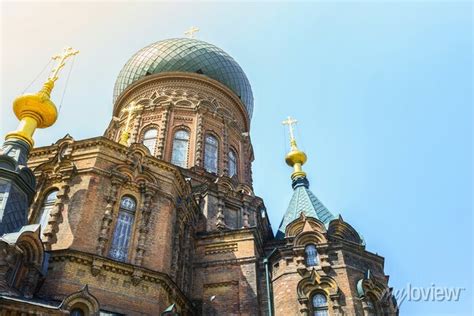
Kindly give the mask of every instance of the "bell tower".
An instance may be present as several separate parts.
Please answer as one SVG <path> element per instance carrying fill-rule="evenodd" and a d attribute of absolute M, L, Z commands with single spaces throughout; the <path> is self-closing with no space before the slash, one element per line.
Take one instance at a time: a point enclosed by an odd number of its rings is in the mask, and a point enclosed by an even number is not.
<path fill-rule="evenodd" d="M 273 308 L 268 308 L 277 315 L 336 315 L 398 315 L 398 306 L 388 286 L 388 276 L 384 274 L 384 258 L 365 250 L 366 246 L 361 235 L 348 223 L 340 215 L 336 217 L 328 210 L 310 189 L 310 185 L 302 166 L 307 160 L 306 154 L 298 149 L 294 135 L 293 126 L 298 122 L 290 117 L 282 123 L 289 126 L 290 134 L 290 151 L 285 158 L 286 163 L 294 169 L 291 175 L 293 194 L 276 235 L 275 240 L 266 246 L 268 264 L 271 268 L 271 286 L 273 290 Z"/>

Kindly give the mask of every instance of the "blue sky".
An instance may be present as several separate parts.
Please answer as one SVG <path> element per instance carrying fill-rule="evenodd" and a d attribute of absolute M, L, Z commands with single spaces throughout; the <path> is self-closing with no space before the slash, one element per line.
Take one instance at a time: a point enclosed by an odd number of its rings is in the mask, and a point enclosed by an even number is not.
<path fill-rule="evenodd" d="M 309 176 L 312 190 L 333 213 L 340 214 L 364 236 L 368 250 L 386 257 L 386 273 L 390 275 L 390 285 L 396 288 L 441 286 L 465 288 L 459 302 L 403 302 L 400 315 L 468 315 L 472 313 L 473 290 L 472 179 L 472 4 L 468 2 L 349 2 L 277 3 L 133 3 L 91 2 L 63 4 L 1 2 L 1 135 L 15 128 L 17 123 L 11 112 L 11 102 L 37 75 L 51 56 L 67 44 L 80 49 L 65 95 L 59 120 L 53 127 L 35 133 L 37 145 L 46 145 L 69 133 L 78 140 L 103 134 L 111 115 L 113 84 L 120 69 L 132 54 L 149 43 L 170 37 L 180 37 L 191 24 L 200 27 L 198 38 L 219 46 L 235 58 L 246 72 L 253 87 L 255 104 L 251 133 L 256 158 L 253 167 L 255 193 L 265 199 L 273 227 L 276 231 L 291 196 L 290 169 L 283 162 L 288 146 L 282 119 L 289 115 L 298 118 L 297 140 L 310 159 L 304 167 Z M 64 89 L 66 70 L 52 96 L 58 105 Z M 30 90 L 38 89 L 38 81 Z"/>

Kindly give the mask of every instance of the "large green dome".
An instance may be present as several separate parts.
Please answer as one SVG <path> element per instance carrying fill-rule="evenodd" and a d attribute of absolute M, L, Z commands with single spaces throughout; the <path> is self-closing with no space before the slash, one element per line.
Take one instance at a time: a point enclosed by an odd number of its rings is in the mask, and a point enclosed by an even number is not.
<path fill-rule="evenodd" d="M 114 93 L 114 102 L 123 91 L 133 83 L 146 76 L 152 74 L 175 71 L 182 72 L 189 72 L 202 74 L 220 82 L 229 88 L 239 97 L 246 107 L 250 118 L 252 116 L 253 108 L 253 96 L 250 84 L 243 70 L 233 58 L 219 48 L 206 42 L 190 38 L 176 38 L 174 39 L 168 39 L 157 42 L 145 47 L 132 56 L 120 72 L 115 84 Z"/>

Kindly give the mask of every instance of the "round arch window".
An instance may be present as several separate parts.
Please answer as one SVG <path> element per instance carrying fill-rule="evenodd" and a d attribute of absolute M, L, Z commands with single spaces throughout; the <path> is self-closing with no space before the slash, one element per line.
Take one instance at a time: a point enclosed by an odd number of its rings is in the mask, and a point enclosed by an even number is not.
<path fill-rule="evenodd" d="M 327 297 L 325 294 L 321 293 L 315 293 L 312 297 L 312 301 L 311 299 L 312 305 L 313 315 L 316 316 L 328 316 L 328 306 Z"/>
<path fill-rule="evenodd" d="M 80 308 L 73 308 L 70 313 L 70 316 L 85 316 L 85 315 L 84 311 Z"/>
<path fill-rule="evenodd" d="M 307 244 L 305 248 L 305 256 L 306 266 L 310 267 L 312 266 L 316 266 L 318 263 L 317 250 L 315 245 L 313 244 Z"/>

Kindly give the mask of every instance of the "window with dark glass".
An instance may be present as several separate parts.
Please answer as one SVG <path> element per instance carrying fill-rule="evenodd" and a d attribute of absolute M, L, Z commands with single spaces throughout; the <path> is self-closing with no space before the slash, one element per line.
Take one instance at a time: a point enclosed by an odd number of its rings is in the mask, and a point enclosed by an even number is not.
<path fill-rule="evenodd" d="M 85 316 L 85 314 L 83 310 L 79 308 L 75 308 L 71 310 L 70 316 Z"/>
<path fill-rule="evenodd" d="M 156 147 L 156 143 L 158 134 L 158 130 L 154 128 L 152 129 L 150 129 L 145 132 L 143 138 L 143 145 L 147 147 L 152 155 L 154 155 Z"/>
<path fill-rule="evenodd" d="M 309 266 L 316 266 L 318 262 L 317 256 L 317 252 L 316 247 L 314 244 L 310 244 L 305 247 L 306 265 Z"/>
<path fill-rule="evenodd" d="M 133 225 L 135 212 L 136 208 L 136 201 L 131 197 L 126 196 L 122 198 L 120 204 L 120 208 L 118 214 L 118 216 L 113 235 L 112 243 L 110 248 L 109 255 L 112 258 L 121 261 L 126 261 L 128 254 L 132 229 Z"/>
<path fill-rule="evenodd" d="M 205 150 L 204 155 L 205 153 L 204 162 L 204 167 L 208 172 L 217 174 L 218 168 L 218 145 L 219 147 L 218 141 L 215 137 L 211 135 L 207 135 L 205 139 Z"/>
<path fill-rule="evenodd" d="M 229 152 L 228 157 L 228 161 L 229 177 L 232 177 L 237 174 L 237 159 L 235 151 L 232 149 L 230 149 Z"/>
<path fill-rule="evenodd" d="M 187 169 L 188 154 L 189 144 L 189 132 L 185 130 L 178 130 L 174 136 L 173 142 L 173 146 L 171 162 L 176 165 Z"/>
<path fill-rule="evenodd" d="M 312 299 L 313 315 L 316 316 L 328 316 L 328 306 L 327 299 L 326 295 L 325 295 L 321 293 L 317 293 L 313 295 Z"/>
<path fill-rule="evenodd" d="M 42 232 L 46 228 L 50 215 L 52 209 L 53 209 L 57 196 L 58 190 L 52 190 L 54 191 L 50 191 L 43 201 L 43 203 L 39 212 L 38 223 L 40 224 Z"/>

